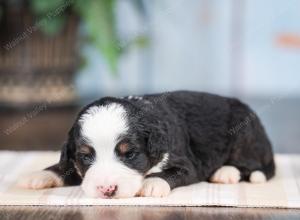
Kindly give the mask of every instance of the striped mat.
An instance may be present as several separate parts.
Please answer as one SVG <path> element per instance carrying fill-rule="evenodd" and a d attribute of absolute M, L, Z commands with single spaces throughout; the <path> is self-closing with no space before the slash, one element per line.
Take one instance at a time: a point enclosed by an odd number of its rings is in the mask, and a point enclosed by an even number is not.
<path fill-rule="evenodd" d="M 162 198 L 143 198 L 113 199 L 95 199 L 86 197 L 79 187 L 67 187 L 39 190 L 27 190 L 21 189 L 15 186 L 16 179 L 21 175 L 33 171 L 42 169 L 57 162 L 59 158 L 59 152 L 16 152 L 2 151 L 0 154 L 0 205 L 60 205 L 64 206 L 69 205 L 129 205 L 140 206 L 138 205 L 161 206 L 221 206 L 244 207 L 262 207 L 285 208 L 300 208 L 300 155 L 276 155 L 277 172 L 275 178 L 264 184 L 256 184 L 242 183 L 234 185 L 211 184 L 204 182 L 188 186 L 175 189 L 168 197 Z"/>

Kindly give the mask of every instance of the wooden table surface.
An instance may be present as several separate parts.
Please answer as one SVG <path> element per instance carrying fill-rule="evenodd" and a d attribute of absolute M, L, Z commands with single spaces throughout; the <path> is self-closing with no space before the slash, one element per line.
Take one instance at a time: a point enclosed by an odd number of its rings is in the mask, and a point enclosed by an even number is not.
<path fill-rule="evenodd" d="M 261 220 L 270 219 L 287 220 L 300 219 L 300 210 L 282 209 L 236 208 L 212 207 L 124 207 L 104 207 L 100 206 L 60 207 L 26 207 L 22 206 L 12 207 L 2 207 L 0 209 L 0 220 L 8 220 L 12 219 L 25 220 L 30 219 L 35 220 L 90 220 L 94 219 L 109 220 L 176 220 L 190 219 L 193 220 L 228 220 L 226 219 L 234 220 L 244 220 L 257 219 Z"/>

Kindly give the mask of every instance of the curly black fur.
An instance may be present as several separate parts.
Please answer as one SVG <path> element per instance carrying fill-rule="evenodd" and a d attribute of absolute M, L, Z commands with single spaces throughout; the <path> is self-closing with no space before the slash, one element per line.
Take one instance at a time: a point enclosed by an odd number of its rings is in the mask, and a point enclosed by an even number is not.
<path fill-rule="evenodd" d="M 120 160 L 129 167 L 145 174 L 149 169 L 160 161 L 164 153 L 169 153 L 169 158 L 161 172 L 151 174 L 145 177 L 157 176 L 165 179 L 169 184 L 171 188 L 190 184 L 201 181 L 207 181 L 216 170 L 224 165 L 231 165 L 236 167 L 240 170 L 242 180 L 248 181 L 251 171 L 262 171 L 268 179 L 274 175 L 275 169 L 271 144 L 260 121 L 254 112 L 246 105 L 234 98 L 228 98 L 206 93 L 185 91 L 172 92 L 134 97 L 116 98 L 108 97 L 98 100 L 83 108 L 69 133 L 68 142 L 63 146 L 60 163 L 49 168 L 64 178 L 65 185 L 79 185 L 84 175 L 84 170 L 88 170 L 88 164 L 85 168 L 76 156 L 76 147 L 83 141 L 80 136 L 78 120 L 83 113 L 91 106 L 103 106 L 113 103 L 119 103 L 126 109 L 129 125 L 129 132 L 123 136 L 132 147 L 133 158 Z M 68 169 L 77 170 L 71 175 L 62 175 Z"/>

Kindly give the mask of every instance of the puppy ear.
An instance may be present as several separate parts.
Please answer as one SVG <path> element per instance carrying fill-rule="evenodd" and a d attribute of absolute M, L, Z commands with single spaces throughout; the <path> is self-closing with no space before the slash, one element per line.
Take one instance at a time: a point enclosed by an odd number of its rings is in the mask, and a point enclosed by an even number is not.
<path fill-rule="evenodd" d="M 61 155 L 59 163 L 63 170 L 64 169 L 65 169 L 76 166 L 75 165 L 75 160 L 76 146 L 75 142 L 78 135 L 79 129 L 77 124 L 74 124 L 70 130 L 68 134 L 68 138 L 66 143 L 63 144 L 61 151 Z"/>
<path fill-rule="evenodd" d="M 167 128 L 165 125 L 160 124 L 157 126 L 151 126 L 151 127 L 147 140 L 147 149 L 150 157 L 154 160 L 160 160 L 160 158 L 165 151 L 166 153 L 170 145 L 169 140 Z"/>
<path fill-rule="evenodd" d="M 69 162 L 74 160 L 75 158 L 76 145 L 75 144 L 75 136 L 79 134 L 76 134 L 76 130 L 78 133 L 78 127 L 75 123 L 70 130 L 68 134 L 68 138 L 67 142 L 63 144 L 61 151 L 61 155 L 60 162 Z"/>
<path fill-rule="evenodd" d="M 64 143 L 61 150 L 60 163 L 66 163 L 66 162 L 74 160 L 74 148 L 75 148 L 70 140 L 69 140 L 65 143 Z"/>
<path fill-rule="evenodd" d="M 71 129 L 69 133 L 68 139 L 66 143 L 64 144 L 63 144 L 61 152 L 60 160 L 58 164 L 52 167 L 50 167 L 50 170 L 53 170 L 61 176 L 65 185 L 78 185 L 81 183 L 82 179 L 81 175 L 78 171 L 75 164 L 75 151 L 76 149 L 75 142 L 73 134 L 73 130 Z"/>

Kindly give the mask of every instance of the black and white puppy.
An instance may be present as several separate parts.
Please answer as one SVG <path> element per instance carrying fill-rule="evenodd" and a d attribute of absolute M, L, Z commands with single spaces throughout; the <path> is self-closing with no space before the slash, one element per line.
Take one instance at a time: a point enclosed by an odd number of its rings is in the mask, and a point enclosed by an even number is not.
<path fill-rule="evenodd" d="M 144 196 L 160 197 L 167 196 L 173 188 L 203 181 L 210 181 L 216 183 L 233 184 L 243 180 L 253 183 L 260 183 L 264 182 L 273 176 L 275 171 L 272 148 L 264 129 L 256 115 L 249 107 L 238 100 L 205 93 L 184 91 L 178 91 L 165 93 L 121 98 L 106 97 L 98 100 L 83 108 L 69 132 L 66 144 L 63 146 L 59 163 L 46 169 L 23 178 L 18 184 L 24 187 L 36 189 L 74 185 L 80 185 L 87 196 L 105 198 L 117 198 L 132 197 L 137 195 Z"/>

